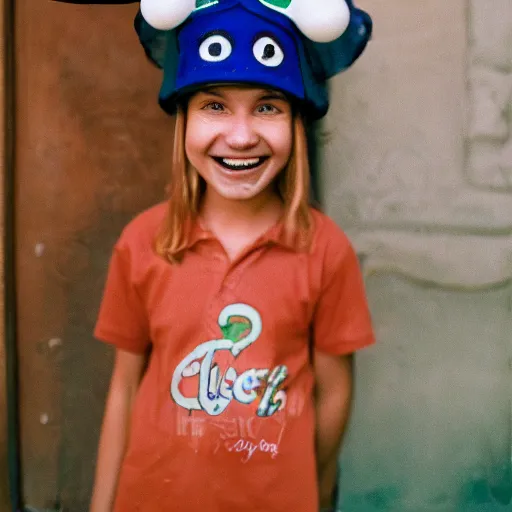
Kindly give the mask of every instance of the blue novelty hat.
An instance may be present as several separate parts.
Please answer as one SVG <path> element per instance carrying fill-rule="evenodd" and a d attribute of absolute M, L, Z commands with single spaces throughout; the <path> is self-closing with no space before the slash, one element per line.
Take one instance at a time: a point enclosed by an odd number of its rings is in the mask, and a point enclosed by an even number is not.
<path fill-rule="evenodd" d="M 197 2 L 184 21 L 168 31 L 154 28 L 160 22 L 152 11 L 148 15 L 143 2 L 135 23 L 135 28 L 148 57 L 163 70 L 164 75 L 159 101 L 165 112 L 174 113 L 177 104 L 182 96 L 209 84 L 244 83 L 263 85 L 281 90 L 298 101 L 307 117 L 313 120 L 324 116 L 329 106 L 327 80 L 352 65 L 366 47 L 372 33 L 372 21 L 368 14 L 354 7 L 351 0 L 322 0 L 327 6 L 322 16 L 317 12 L 316 25 L 308 26 L 312 4 L 311 0 L 220 0 L 207 2 L 203 0 Z M 328 9 L 335 4 L 347 7 L 347 20 L 342 20 Z M 289 16 L 284 8 L 275 6 L 287 4 L 289 9 L 299 1 L 310 9 L 298 9 Z M 322 10 L 322 1 L 315 0 L 314 9 Z M 142 0 L 147 3 L 155 0 Z"/>
<path fill-rule="evenodd" d="M 367 13 L 354 7 L 352 0 L 141 0 L 140 9 L 135 20 L 135 28 L 146 54 L 163 72 L 163 81 L 159 96 L 159 103 L 166 112 L 173 114 L 180 100 L 186 95 L 208 85 L 239 83 L 261 85 L 281 90 L 297 102 L 306 116 L 312 120 L 324 117 L 329 105 L 327 80 L 352 65 L 365 48 L 372 34 L 372 20 Z M 62 0 L 73 3 L 134 3 L 133 0 Z"/>

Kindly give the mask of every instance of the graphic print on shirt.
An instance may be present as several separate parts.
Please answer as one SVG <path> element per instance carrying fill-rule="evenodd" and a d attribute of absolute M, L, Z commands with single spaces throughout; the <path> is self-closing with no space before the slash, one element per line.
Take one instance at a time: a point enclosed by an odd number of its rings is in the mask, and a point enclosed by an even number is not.
<path fill-rule="evenodd" d="M 270 417 L 286 406 L 286 391 L 280 388 L 289 374 L 286 366 L 280 365 L 272 369 L 258 368 L 249 368 L 240 374 L 230 365 L 222 375 L 215 360 L 216 355 L 228 352 L 235 358 L 257 341 L 262 331 L 262 322 L 260 314 L 252 307 L 246 304 L 239 303 L 226 306 L 219 315 L 218 322 L 224 338 L 207 341 L 199 345 L 180 362 L 174 371 L 171 384 L 171 396 L 178 405 L 189 411 L 203 411 L 211 416 L 217 416 L 223 413 L 233 400 L 246 405 L 251 404 L 261 397 L 256 414 L 260 417 Z M 181 383 L 186 379 L 199 376 L 198 388 L 195 396 L 184 396 L 180 390 Z"/>

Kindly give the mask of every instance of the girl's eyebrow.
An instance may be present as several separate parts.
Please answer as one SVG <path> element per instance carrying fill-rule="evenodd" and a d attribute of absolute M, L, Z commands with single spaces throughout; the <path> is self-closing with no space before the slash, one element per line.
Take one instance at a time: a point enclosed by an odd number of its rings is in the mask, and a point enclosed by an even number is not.
<path fill-rule="evenodd" d="M 224 97 L 221 92 L 218 91 L 213 89 L 208 89 L 210 90 L 201 91 L 203 94 L 218 97 L 224 99 Z"/>
<path fill-rule="evenodd" d="M 272 94 L 267 94 L 260 97 L 260 101 L 262 100 L 266 101 L 271 100 L 279 100 L 286 101 L 286 97 L 284 95 L 277 93 L 270 93 Z"/>
<path fill-rule="evenodd" d="M 265 90 L 260 98 L 262 100 L 286 100 L 286 96 L 280 92 L 279 91 L 271 90 Z"/>
<path fill-rule="evenodd" d="M 261 96 L 258 96 L 258 101 L 279 100 L 287 101 L 286 96 L 282 93 L 278 91 L 272 90 L 261 90 Z M 220 98 L 225 100 L 225 95 L 223 95 L 221 91 L 216 89 L 208 89 L 203 91 L 199 91 L 203 94 Z"/>

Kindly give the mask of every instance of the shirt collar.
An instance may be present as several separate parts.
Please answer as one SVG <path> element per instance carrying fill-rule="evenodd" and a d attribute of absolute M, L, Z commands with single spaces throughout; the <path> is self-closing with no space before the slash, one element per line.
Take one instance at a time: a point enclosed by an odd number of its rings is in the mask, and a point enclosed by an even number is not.
<path fill-rule="evenodd" d="M 262 246 L 268 244 L 274 244 L 293 251 L 298 250 L 298 240 L 288 240 L 285 235 L 284 224 L 282 219 L 275 224 L 254 243 L 255 246 Z M 190 234 L 187 245 L 185 249 L 189 249 L 198 243 L 208 240 L 216 240 L 215 235 L 202 224 L 200 219 L 197 218 L 190 221 L 188 229 L 190 230 Z"/>

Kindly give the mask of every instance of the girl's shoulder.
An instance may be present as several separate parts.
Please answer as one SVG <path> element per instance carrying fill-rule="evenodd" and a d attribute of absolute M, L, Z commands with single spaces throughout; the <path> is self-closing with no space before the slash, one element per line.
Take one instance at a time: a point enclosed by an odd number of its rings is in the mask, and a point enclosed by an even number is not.
<path fill-rule="evenodd" d="M 339 225 L 335 221 L 325 214 L 317 209 L 311 208 L 311 214 L 313 222 L 313 233 L 312 244 L 313 252 L 318 252 L 325 253 L 325 251 L 338 253 L 343 252 L 351 248 L 351 243 L 348 237 Z"/>
<path fill-rule="evenodd" d="M 310 259 L 310 263 L 313 268 L 321 269 L 324 282 L 328 283 L 332 282 L 335 283 L 336 276 L 344 280 L 347 275 L 354 277 L 361 273 L 359 260 L 356 251 L 349 238 L 338 224 L 332 219 L 320 211 L 311 209 L 311 211 L 314 225 Z"/>
<path fill-rule="evenodd" d="M 138 214 L 125 226 L 116 244 L 116 248 L 135 248 L 139 250 L 143 248 L 152 248 L 158 231 L 167 211 L 167 202 L 163 202 L 149 208 Z"/>

